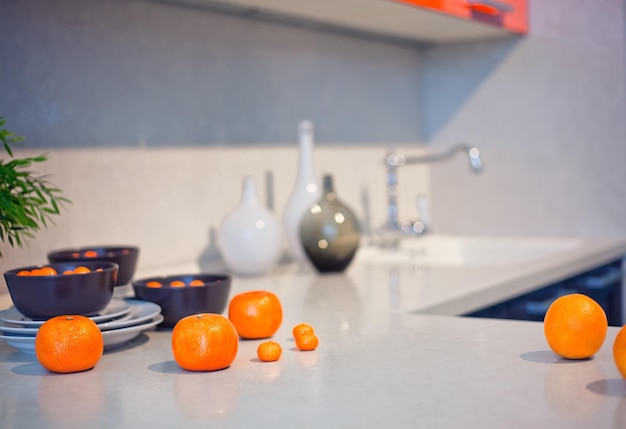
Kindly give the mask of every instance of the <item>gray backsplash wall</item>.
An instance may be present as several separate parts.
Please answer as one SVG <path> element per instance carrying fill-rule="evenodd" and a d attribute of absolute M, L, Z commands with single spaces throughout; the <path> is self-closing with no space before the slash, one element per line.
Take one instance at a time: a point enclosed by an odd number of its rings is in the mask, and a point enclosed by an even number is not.
<path fill-rule="evenodd" d="M 553 235 L 626 236 L 626 51 L 625 2 L 621 0 L 603 0 L 599 2 L 577 2 L 575 7 L 570 0 L 529 1 L 530 34 L 517 42 L 502 41 L 444 46 L 426 50 L 423 57 L 424 129 L 433 141 L 467 140 L 480 146 L 484 154 L 486 167 L 482 177 L 471 177 L 461 160 L 431 167 L 433 214 L 440 230 L 451 232 L 497 234 L 515 233 Z"/>
<path fill-rule="evenodd" d="M 3 59 L 0 68 L 0 110 L 15 131 L 28 136 L 29 145 L 52 147 L 164 145 L 281 144 L 294 141 L 296 122 L 304 117 L 315 121 L 317 142 L 363 143 L 418 140 L 420 117 L 419 94 L 420 52 L 415 48 L 257 21 L 154 0 L 0 0 L 0 50 Z"/>

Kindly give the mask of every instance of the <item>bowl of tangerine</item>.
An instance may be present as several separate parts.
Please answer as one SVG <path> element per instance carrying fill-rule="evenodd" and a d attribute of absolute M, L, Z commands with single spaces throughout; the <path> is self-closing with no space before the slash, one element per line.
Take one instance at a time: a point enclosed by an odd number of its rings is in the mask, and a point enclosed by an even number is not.
<path fill-rule="evenodd" d="M 65 262 L 80 262 L 103 261 L 116 263 L 119 266 L 116 286 L 120 286 L 129 284 L 136 270 L 139 254 L 139 249 L 137 246 L 123 245 L 112 245 L 108 246 L 93 246 L 61 249 L 50 251 L 47 255 L 48 261 L 52 263 Z"/>
<path fill-rule="evenodd" d="M 118 265 L 112 262 L 90 261 L 92 262 L 80 262 L 50 263 L 46 265 L 27 266 L 6 271 L 4 276 L 11 298 L 16 309 L 23 315 L 32 319 L 45 319 L 59 315 L 70 314 L 88 315 L 93 314 L 103 309 L 108 305 L 112 298 L 118 272 Z"/>
<path fill-rule="evenodd" d="M 221 314 L 226 307 L 231 287 L 231 277 L 223 274 L 182 274 L 159 277 L 153 277 L 136 280 L 132 282 L 135 297 L 142 300 L 154 302 L 161 307 L 164 320 L 159 326 L 172 327 L 182 318 L 197 313 L 214 313 Z"/>

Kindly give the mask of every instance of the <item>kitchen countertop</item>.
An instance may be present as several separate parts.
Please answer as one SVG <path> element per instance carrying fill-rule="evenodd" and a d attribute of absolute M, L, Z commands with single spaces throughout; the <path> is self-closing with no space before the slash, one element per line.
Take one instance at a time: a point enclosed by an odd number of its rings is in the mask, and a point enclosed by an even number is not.
<path fill-rule="evenodd" d="M 271 275 L 255 278 L 234 278 L 231 294 L 249 289 L 272 289 L 283 302 L 284 323 L 273 339 L 283 345 L 283 355 L 278 362 L 262 363 L 256 360 L 256 348 L 261 340 L 241 341 L 237 358 L 228 369 L 209 373 L 190 373 L 179 368 L 173 359 L 170 343 L 171 328 L 146 332 L 119 349 L 108 350 L 93 371 L 64 375 L 47 373 L 32 355 L 24 354 L 0 340 L 0 428 L 178 427 L 469 427 L 549 427 L 553 428 L 626 427 L 626 384 L 613 364 L 611 349 L 618 328 L 611 327 L 603 347 L 592 360 L 564 361 L 551 352 L 544 339 L 542 323 L 455 317 L 461 314 L 616 259 L 626 253 L 625 241 L 591 240 L 575 250 L 546 260 L 512 266 L 478 267 L 426 267 L 367 264 L 357 260 L 345 274 L 320 275 L 291 265 L 278 267 Z M 303 321 L 313 324 L 321 341 L 315 352 L 297 352 L 290 332 L 293 325 Z M 139 272 L 138 276 L 199 272 L 205 268 L 192 263 Z M 10 299 L 0 295 L 0 308 L 10 307 Z"/>

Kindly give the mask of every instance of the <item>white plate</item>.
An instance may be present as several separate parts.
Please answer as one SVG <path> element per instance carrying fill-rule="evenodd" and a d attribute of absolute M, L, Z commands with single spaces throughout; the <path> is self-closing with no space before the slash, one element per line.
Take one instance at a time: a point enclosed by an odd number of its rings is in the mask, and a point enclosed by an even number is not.
<path fill-rule="evenodd" d="M 148 322 L 142 324 L 119 329 L 115 329 L 102 332 L 104 343 L 104 351 L 121 346 L 140 335 L 144 331 L 153 328 L 164 320 L 163 315 L 159 314 Z"/>
<path fill-rule="evenodd" d="M 37 333 L 40 327 L 23 327 L 23 326 L 8 322 L 0 321 L 0 333 L 22 336 L 36 336 Z M 117 319 L 102 323 L 96 324 L 102 331 L 122 327 L 136 325 L 148 319 L 144 318 L 141 320 L 133 320 L 132 307 L 131 311 L 127 314 Z M 160 312 L 160 307 L 158 312 L 152 314 L 153 317 Z"/>
<path fill-rule="evenodd" d="M 130 311 L 130 305 L 122 299 L 114 298 L 104 309 L 97 313 L 88 317 L 98 323 L 109 321 L 124 315 Z M 0 320 L 7 322 L 32 328 L 41 326 L 44 322 L 44 320 L 33 320 L 21 314 L 13 307 L 0 312 Z"/>
<path fill-rule="evenodd" d="M 163 321 L 164 317 L 160 314 L 151 320 L 142 324 L 125 328 L 106 331 L 102 333 L 104 342 L 104 351 L 121 346 L 140 335 L 144 331 L 154 327 Z M 35 353 L 35 336 L 22 336 L 0 335 L 0 339 L 5 341 L 9 345 L 23 352 L 33 354 Z"/>
<path fill-rule="evenodd" d="M 125 300 L 131 307 L 129 318 L 117 319 L 103 323 L 98 324 L 101 331 L 105 331 L 133 326 L 141 324 L 151 320 L 156 316 L 161 313 L 161 307 L 154 303 L 146 301 L 130 299 Z M 0 332 L 2 329 L 0 325 Z"/>
<path fill-rule="evenodd" d="M 40 327 L 30 328 L 26 328 L 19 325 L 7 322 L 1 321 L 0 324 L 0 332 L 3 334 L 10 334 L 18 336 L 30 337 L 34 337 L 37 333 Z"/>
<path fill-rule="evenodd" d="M 150 302 L 138 300 L 125 300 L 130 307 L 130 311 L 125 315 L 119 318 L 97 324 L 101 331 L 105 331 L 138 325 L 148 321 L 152 319 L 161 312 L 161 308 L 157 304 Z M 22 336 L 34 336 L 37 334 L 39 327 L 25 327 L 10 322 L 0 321 L 0 333 L 17 335 Z"/>
<path fill-rule="evenodd" d="M 35 346 L 34 348 L 35 336 L 20 336 L 0 335 L 0 339 L 4 341 L 11 346 L 23 352 L 33 354 L 35 353 Z"/>

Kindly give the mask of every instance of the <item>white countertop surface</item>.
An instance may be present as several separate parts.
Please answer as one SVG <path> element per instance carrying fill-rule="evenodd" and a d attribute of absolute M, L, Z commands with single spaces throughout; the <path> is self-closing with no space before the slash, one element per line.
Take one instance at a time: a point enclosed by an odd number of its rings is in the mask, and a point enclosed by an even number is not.
<path fill-rule="evenodd" d="M 283 302 L 284 323 L 273 339 L 284 347 L 280 361 L 262 364 L 256 360 L 256 348 L 261 341 L 241 341 L 236 361 L 226 370 L 209 373 L 190 373 L 179 368 L 173 360 L 170 343 L 171 329 L 146 332 L 121 349 L 107 351 L 94 370 L 75 374 L 59 375 L 46 372 L 32 355 L 25 354 L 0 341 L 0 428 L 80 428 L 266 427 L 425 427 L 434 428 L 549 427 L 553 428 L 626 427 L 626 384 L 614 366 L 611 350 L 618 328 L 610 328 L 605 344 L 593 359 L 582 361 L 563 361 L 551 352 L 544 339 L 542 323 L 454 317 L 616 259 L 626 253 L 625 241 L 590 240 L 572 251 L 530 264 L 489 267 L 420 267 L 368 264 L 358 261 L 344 274 L 319 275 L 293 266 L 281 266 L 270 275 L 257 278 L 234 278 L 231 294 L 249 289 L 272 289 Z M 293 325 L 303 321 L 313 324 L 321 341 L 317 351 L 297 352 L 290 332 Z M 142 271 L 138 277 L 156 274 L 178 274 L 201 271 L 195 263 Z M 0 297 L 0 308 L 11 306 L 7 295 Z"/>

